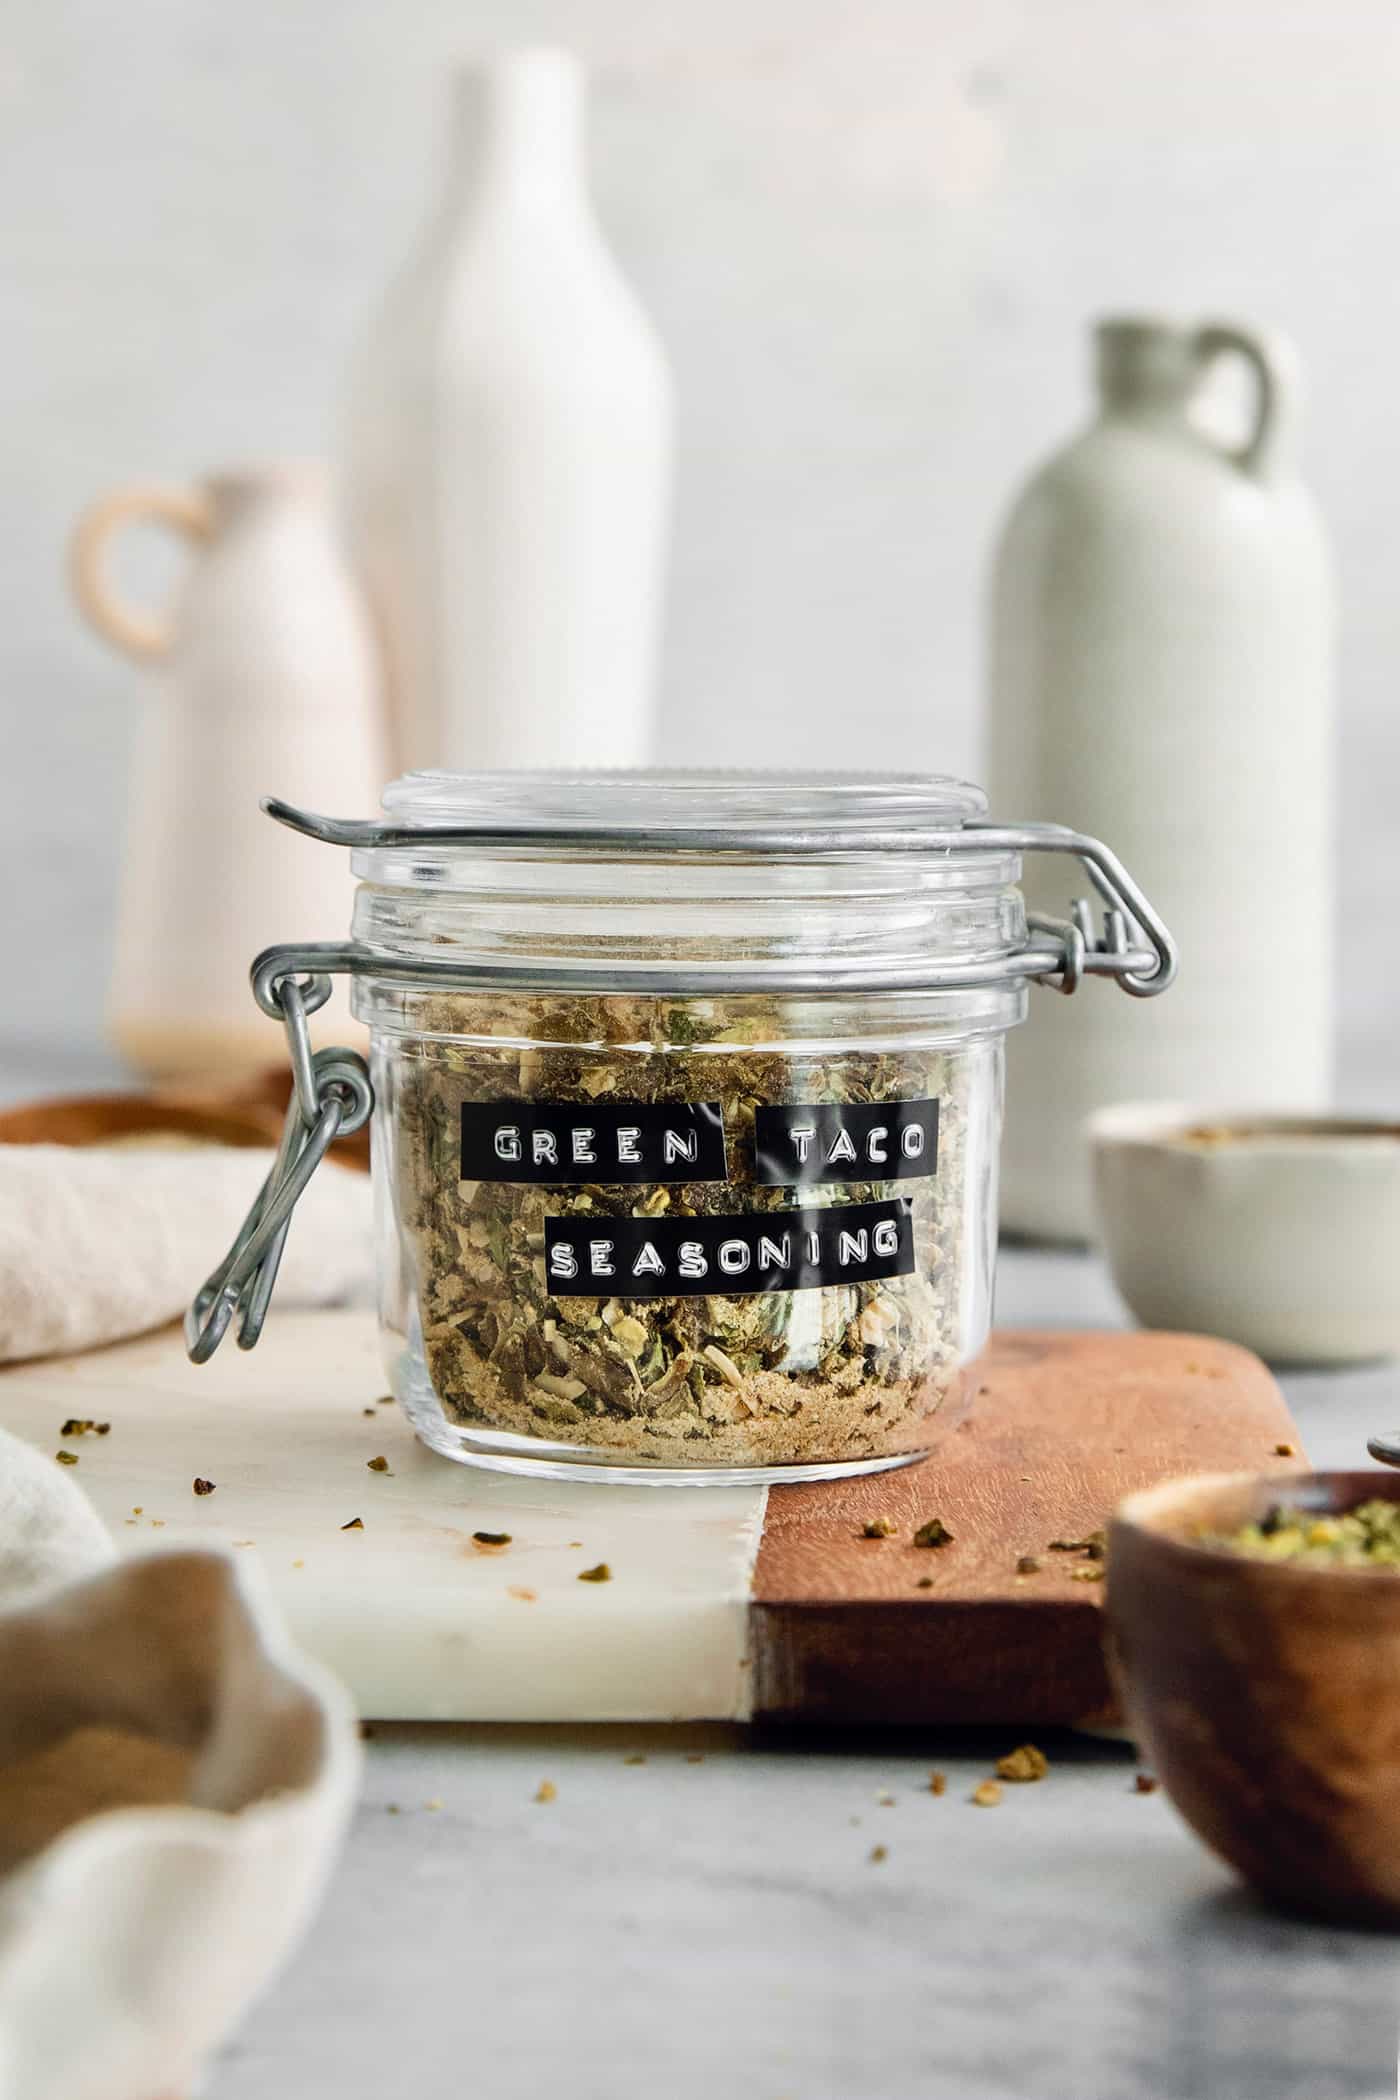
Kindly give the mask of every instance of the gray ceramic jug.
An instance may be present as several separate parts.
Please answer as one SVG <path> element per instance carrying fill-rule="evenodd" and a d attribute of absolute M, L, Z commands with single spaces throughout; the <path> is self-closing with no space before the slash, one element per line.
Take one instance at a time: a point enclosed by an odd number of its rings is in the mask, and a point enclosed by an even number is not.
<path fill-rule="evenodd" d="M 1097 327 L 1099 410 L 1091 426 L 1035 474 L 1009 516 L 996 557 L 991 603 L 989 787 L 993 805 L 1112 837 L 1178 937 L 1182 961 L 1172 998 L 1150 1014 L 1130 1002 L 1033 997 L 1030 1019 L 1011 1039 L 1001 1215 L 1007 1227 L 1040 1237 L 1084 1238 L 1092 1225 L 1084 1118 L 1120 1100 L 1181 1100 L 1215 1110 L 1322 1107 L 1331 1085 L 1330 842 L 1332 595 L 1319 521 L 1294 469 L 1295 361 L 1285 345 L 1232 326 L 1182 327 L 1150 319 L 1109 319 Z M 1243 359 L 1252 387 L 1251 425 L 1241 445 L 1222 444 L 1200 422 L 1201 397 L 1219 359 Z M 1058 909 L 1029 870 L 1030 902 Z"/>

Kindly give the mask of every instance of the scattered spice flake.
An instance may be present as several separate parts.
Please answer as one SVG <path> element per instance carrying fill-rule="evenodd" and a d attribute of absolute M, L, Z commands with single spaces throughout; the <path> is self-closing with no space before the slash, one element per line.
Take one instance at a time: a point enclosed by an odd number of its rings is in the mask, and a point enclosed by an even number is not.
<path fill-rule="evenodd" d="M 152 1518 L 151 1521 L 152 1528 L 165 1528 L 165 1524 L 166 1520 Z"/>
<path fill-rule="evenodd" d="M 888 1848 L 883 1845 L 875 1845 L 869 1855 L 870 1863 L 884 1863 L 888 1858 Z"/>
<path fill-rule="evenodd" d="M 363 1520 L 358 1515 L 344 1524 L 339 1528 L 343 1531 L 358 1530 L 364 1530 Z"/>
<path fill-rule="evenodd" d="M 930 1589 L 935 1586 L 934 1579 L 930 1576 L 924 1576 L 919 1578 L 915 1586 L 917 1589 Z"/>
<path fill-rule="evenodd" d="M 1135 1774 L 1134 1787 L 1135 1793 L 1142 1795 L 1151 1794 L 1158 1790 L 1160 1783 L 1154 1775 L 1144 1771 L 1140 1771 Z"/>
<path fill-rule="evenodd" d="M 592 1568 L 579 1572 L 577 1578 L 580 1582 L 597 1583 L 609 1582 L 612 1578 L 612 1574 L 609 1564 L 605 1562 L 601 1562 Z"/>
<path fill-rule="evenodd" d="M 1296 1455 L 1296 1447 L 1290 1442 L 1278 1442 L 1274 1448 L 1274 1454 L 1280 1457 L 1291 1457 Z"/>
<path fill-rule="evenodd" d="M 215 1483 L 203 1477 L 195 1477 L 192 1483 L 193 1493 L 197 1496 L 204 1497 L 213 1493 L 216 1487 Z"/>
<path fill-rule="evenodd" d="M 303 1569 L 305 1565 L 304 1559 L 295 1559 L 290 1565 L 295 1569 Z"/>
<path fill-rule="evenodd" d="M 236 1547 L 251 1547 L 256 1543 L 250 1539 L 248 1540 L 238 1540 L 231 1543 Z"/>
<path fill-rule="evenodd" d="M 391 1406 L 395 1404 L 395 1399 L 393 1393 L 386 1393 L 379 1396 L 376 1405 L 383 1406 Z"/>
<path fill-rule="evenodd" d="M 537 1601 L 537 1592 L 531 1588 L 519 1585 L 508 1585 L 507 1594 L 515 1599 L 529 1603 Z"/>
<path fill-rule="evenodd" d="M 508 1533 L 477 1530 L 472 1533 L 472 1542 L 480 1551 L 501 1551 L 512 1543 L 512 1535 Z"/>
<path fill-rule="evenodd" d="M 534 1798 L 537 1803 L 551 1803 L 557 1799 L 557 1789 L 554 1783 L 546 1779 L 541 1781 Z"/>
<path fill-rule="evenodd" d="M 867 1539 L 882 1539 L 895 1536 L 897 1532 L 897 1527 L 891 1518 L 886 1515 L 880 1515 L 866 1521 L 863 1525 L 860 1536 Z"/>
<path fill-rule="evenodd" d="M 947 1775 L 941 1770 L 933 1770 L 930 1775 L 928 1790 L 932 1795 L 940 1797 L 946 1793 L 947 1787 Z"/>
<path fill-rule="evenodd" d="M 998 1760 L 995 1768 L 1000 1779 L 1014 1783 L 1027 1783 L 1041 1781 L 1049 1771 L 1048 1758 L 1033 1744 L 1024 1744 Z"/>
<path fill-rule="evenodd" d="M 69 1466 L 76 1466 L 79 1462 L 78 1455 L 61 1449 L 55 1456 L 58 1463 Z"/>
<path fill-rule="evenodd" d="M 385 1456 L 379 1455 L 367 1461 L 368 1469 L 377 1473 L 386 1474 L 390 1472 L 389 1462 Z"/>
<path fill-rule="evenodd" d="M 1000 1784 L 995 1779 L 987 1779 L 980 1783 L 970 1798 L 972 1804 L 983 1807 L 991 1807 L 999 1804 L 1002 1798 Z"/>
<path fill-rule="evenodd" d="M 892 1792 L 882 1791 L 876 1798 L 877 1805 L 884 1806 L 893 1806 L 896 1802 L 896 1797 Z"/>
<path fill-rule="evenodd" d="M 401 1812 L 399 1804 L 391 1802 L 386 1805 L 386 1813 L 393 1815 L 397 1815 Z"/>
<path fill-rule="evenodd" d="M 132 1514 L 138 1517 L 143 1514 L 143 1507 L 138 1505 L 132 1507 Z"/>
<path fill-rule="evenodd" d="M 567 1542 L 570 1549 L 578 1549 L 582 1548 L 584 1542 L 576 1539 Z"/>
<path fill-rule="evenodd" d="M 433 1797 L 423 1804 L 426 1811 L 433 1812 L 441 1811 L 443 1805 L 442 1800 L 438 1797 Z"/>
<path fill-rule="evenodd" d="M 64 1422 L 59 1433 L 62 1438 L 74 1438 L 89 1434 L 104 1436 L 110 1432 L 111 1422 L 100 1422 L 87 1418 L 68 1418 Z"/>
<path fill-rule="evenodd" d="M 647 1761 L 645 1754 L 641 1753 L 632 1753 L 622 1759 L 625 1766 L 637 1766 L 644 1765 Z"/>
<path fill-rule="evenodd" d="M 1071 1570 L 1071 1579 L 1080 1582 L 1094 1583 L 1104 1581 L 1105 1570 L 1102 1564 L 1091 1563 L 1079 1566 Z"/>
<path fill-rule="evenodd" d="M 1016 1566 L 1016 1573 L 1021 1576 L 1029 1576 L 1041 1571 L 1041 1561 L 1034 1555 L 1026 1554 L 1019 1557 Z"/>
<path fill-rule="evenodd" d="M 362 1414 L 366 1417 L 370 1418 L 374 1418 L 376 1411 L 374 1407 L 367 1407 L 362 1410 Z"/>
<path fill-rule="evenodd" d="M 913 1542 L 916 1547 L 929 1548 L 939 1548 L 953 1541 L 954 1536 L 940 1517 L 934 1517 L 929 1519 L 914 1532 Z"/>
<path fill-rule="evenodd" d="M 1057 1552 L 1074 1553 L 1083 1552 L 1090 1560 L 1101 1561 L 1106 1557 L 1106 1531 L 1100 1528 L 1079 1539 L 1073 1540 L 1057 1539 L 1049 1542 L 1048 1550 Z"/>

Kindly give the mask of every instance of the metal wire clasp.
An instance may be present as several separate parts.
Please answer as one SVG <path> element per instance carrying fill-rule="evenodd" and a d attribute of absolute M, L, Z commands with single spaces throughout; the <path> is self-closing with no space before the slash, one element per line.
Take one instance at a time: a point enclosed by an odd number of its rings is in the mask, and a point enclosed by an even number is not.
<path fill-rule="evenodd" d="M 311 1049 L 307 1020 L 331 995 L 330 975 L 286 976 L 270 987 L 269 996 L 285 1025 L 294 1082 L 277 1156 L 226 1257 L 201 1288 L 185 1315 L 184 1332 L 189 1357 L 196 1363 L 206 1362 L 219 1346 L 236 1312 L 240 1317 L 237 1337 L 240 1348 L 252 1349 L 259 1338 L 273 1289 L 294 1207 L 333 1141 L 362 1127 L 372 1111 L 373 1093 L 367 1066 L 360 1054 L 348 1048 Z"/>

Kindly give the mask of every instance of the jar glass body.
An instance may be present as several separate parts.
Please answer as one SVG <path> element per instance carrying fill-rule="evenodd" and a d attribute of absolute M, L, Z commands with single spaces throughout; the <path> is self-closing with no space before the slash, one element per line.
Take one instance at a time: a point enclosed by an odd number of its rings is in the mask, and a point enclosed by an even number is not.
<path fill-rule="evenodd" d="M 608 856 L 555 843 L 496 854 L 360 856 L 355 938 L 387 963 L 357 977 L 355 1010 L 371 1029 L 380 1314 L 389 1382 L 423 1441 L 448 1456 L 509 1471 L 665 1483 L 827 1477 L 905 1463 L 927 1451 L 962 1409 L 966 1373 L 986 1339 L 991 1314 L 1005 1030 L 1024 1014 L 1025 989 L 1008 983 L 935 991 L 820 987 L 822 971 L 879 970 L 905 954 L 973 958 L 1003 951 L 1025 935 L 1014 856 L 821 859 Z M 414 961 L 466 965 L 461 985 L 413 976 Z"/>

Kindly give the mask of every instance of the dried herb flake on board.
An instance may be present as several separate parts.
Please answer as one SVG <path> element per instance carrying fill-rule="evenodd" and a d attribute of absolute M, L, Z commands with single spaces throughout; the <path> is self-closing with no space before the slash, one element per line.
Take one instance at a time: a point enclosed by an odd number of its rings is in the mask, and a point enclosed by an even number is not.
<path fill-rule="evenodd" d="M 576 1580 L 593 1584 L 609 1582 L 612 1578 L 612 1573 L 608 1563 L 602 1562 L 589 1569 L 579 1572 Z"/>
<path fill-rule="evenodd" d="M 934 1517 L 929 1519 L 914 1532 L 913 1542 L 916 1547 L 929 1548 L 939 1548 L 954 1541 L 954 1536 L 940 1517 Z"/>
<path fill-rule="evenodd" d="M 390 1472 L 389 1463 L 386 1457 L 380 1455 L 370 1459 L 367 1463 L 368 1469 L 377 1473 L 386 1474 Z"/>
<path fill-rule="evenodd" d="M 215 1492 L 216 1483 L 202 1477 L 195 1477 L 192 1483 L 193 1492 L 196 1496 L 205 1497 Z"/>
<path fill-rule="evenodd" d="M 866 1521 L 862 1526 L 861 1537 L 868 1539 L 883 1539 L 897 1535 L 897 1526 L 888 1516 L 882 1515 Z"/>
<path fill-rule="evenodd" d="M 363 1520 L 357 1516 L 348 1521 L 339 1528 L 343 1531 L 358 1530 L 364 1530 Z"/>
<path fill-rule="evenodd" d="M 55 1456 L 58 1463 L 68 1466 L 74 1466 L 78 1464 L 78 1455 L 61 1449 Z"/>
<path fill-rule="evenodd" d="M 972 1064 L 966 1054 L 929 1046 L 910 1020 L 907 1046 L 891 1021 L 878 1051 L 832 1050 L 829 1025 L 794 1006 L 757 995 L 688 999 L 469 991 L 414 993 L 400 1057 L 394 1126 L 398 1208 L 430 1376 L 451 1422 L 541 1438 L 641 1461 L 682 1465 L 786 1463 L 890 1455 L 925 1447 L 929 1420 L 960 1382 L 964 1183 Z M 628 1298 L 625 1290 L 589 1297 L 551 1294 L 545 1259 L 546 1222 L 583 1219 L 605 1241 L 610 1222 L 761 1214 L 781 1240 L 784 1212 L 895 1200 L 907 1204 L 915 1268 L 907 1275 L 792 1290 Z M 469 1180 L 462 1177 L 462 1111 L 465 1104 L 613 1105 L 720 1104 L 727 1179 L 614 1184 Z M 936 1099 L 939 1105 L 937 1172 L 924 1177 L 787 1186 L 760 1181 L 755 1150 L 758 1109 L 789 1104 L 875 1104 Z"/>
<path fill-rule="evenodd" d="M 60 1431 L 61 1438 L 74 1438 L 89 1434 L 104 1436 L 109 1435 L 111 1428 L 111 1421 L 98 1421 L 88 1418 L 69 1418 L 64 1421 Z"/>
<path fill-rule="evenodd" d="M 479 1548 L 486 1551 L 491 1551 L 503 1549 L 512 1543 L 512 1534 L 477 1530 L 472 1533 L 472 1541 Z"/>

